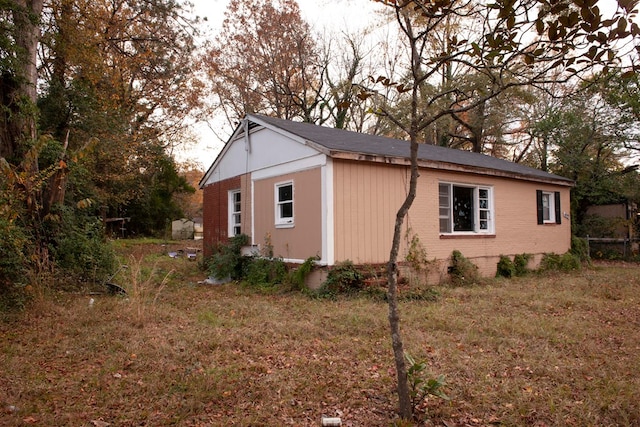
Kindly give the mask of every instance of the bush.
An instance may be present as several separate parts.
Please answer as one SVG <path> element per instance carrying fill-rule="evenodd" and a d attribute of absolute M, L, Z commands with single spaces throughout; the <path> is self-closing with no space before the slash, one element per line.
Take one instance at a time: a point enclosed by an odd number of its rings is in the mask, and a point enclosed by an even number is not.
<path fill-rule="evenodd" d="M 321 290 L 321 293 L 338 294 L 353 294 L 363 289 L 363 276 L 357 269 L 352 262 L 348 260 L 337 264 L 330 270 L 324 283 Z"/>
<path fill-rule="evenodd" d="M 25 255 L 25 249 L 27 242 L 27 237 L 25 232 L 22 228 L 17 226 L 15 222 L 0 218 L 0 255 L 0 290 L 3 292 L 24 277 L 26 268 L 27 258 Z"/>
<path fill-rule="evenodd" d="M 539 269 L 542 271 L 555 271 L 559 270 L 560 260 L 560 255 L 553 253 L 545 253 L 542 258 L 540 264 Z"/>
<path fill-rule="evenodd" d="M 575 255 L 570 252 L 567 252 L 560 257 L 560 270 L 565 271 L 580 270 L 582 266 L 579 258 Z"/>
<path fill-rule="evenodd" d="M 106 241 L 103 223 L 100 219 L 94 216 L 77 211 L 69 207 L 58 206 L 54 214 L 49 216 L 48 228 L 51 233 L 51 241 L 49 245 L 49 250 L 57 267 L 64 271 L 66 278 L 85 282 L 87 281 L 96 283 L 101 282 L 113 272 L 116 264 L 116 258 L 114 250 Z"/>
<path fill-rule="evenodd" d="M 582 236 L 588 235 L 592 237 L 613 238 L 616 234 L 616 230 L 621 227 L 627 225 L 627 220 L 620 218 L 609 218 L 598 215 L 585 215 L 580 224 L 577 223 L 574 231 L 575 235 Z"/>
<path fill-rule="evenodd" d="M 496 277 L 504 277 L 509 278 L 517 276 L 518 277 L 526 275 L 529 271 L 527 267 L 529 262 L 532 257 L 531 254 L 524 253 L 515 255 L 513 261 L 507 256 L 501 255 L 497 267 Z"/>
<path fill-rule="evenodd" d="M 533 255 L 524 253 L 515 255 L 513 261 L 515 269 L 515 273 L 518 277 L 526 275 L 529 271 L 528 264 Z"/>
<path fill-rule="evenodd" d="M 566 271 L 579 270 L 581 267 L 580 259 L 575 255 L 568 251 L 567 253 L 560 255 L 553 253 L 544 254 L 540 264 L 540 271 Z"/>
<path fill-rule="evenodd" d="M 249 257 L 242 256 L 241 251 L 242 247 L 248 244 L 249 240 L 248 235 L 242 234 L 233 237 L 225 244 L 218 245 L 208 262 L 208 272 L 219 280 L 229 279 L 236 280 L 241 280 L 245 274 L 245 268 L 249 261 Z"/>
<path fill-rule="evenodd" d="M 23 228 L 16 225 L 15 222 L 7 220 L 6 218 L 0 218 L 0 322 L 4 312 L 23 307 L 27 300 L 27 296 L 24 292 L 25 279 L 28 269 L 28 259 L 27 234 Z"/>
<path fill-rule="evenodd" d="M 503 277 L 510 278 L 516 275 L 516 269 L 513 261 L 509 257 L 504 255 L 500 255 L 500 258 L 497 265 L 496 277 Z"/>
<path fill-rule="evenodd" d="M 461 285 L 477 283 L 479 279 L 478 267 L 462 255 L 460 251 L 454 250 L 451 257 L 451 263 L 448 270 L 451 282 L 454 285 Z"/>
<path fill-rule="evenodd" d="M 280 259 L 273 259 L 257 257 L 250 257 L 247 261 L 244 270 L 244 275 L 243 279 L 249 284 L 253 286 L 271 286 L 281 284 L 287 279 L 287 268 L 284 262 Z"/>
<path fill-rule="evenodd" d="M 581 238 L 572 235 L 571 242 L 571 246 L 570 253 L 574 255 L 582 262 L 590 262 L 589 246 L 587 239 Z"/>

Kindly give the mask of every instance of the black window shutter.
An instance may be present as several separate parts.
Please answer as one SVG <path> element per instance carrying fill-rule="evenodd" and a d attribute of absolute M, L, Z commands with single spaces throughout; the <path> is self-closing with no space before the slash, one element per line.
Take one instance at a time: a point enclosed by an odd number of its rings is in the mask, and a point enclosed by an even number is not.
<path fill-rule="evenodd" d="M 539 224 L 544 224 L 543 211 L 542 194 L 542 190 L 536 190 L 537 213 L 537 223 Z"/>
<path fill-rule="evenodd" d="M 557 224 L 561 224 L 561 213 L 560 196 L 560 192 L 555 192 L 554 197 L 555 195 L 555 204 L 554 202 L 555 210 L 555 220 Z"/>

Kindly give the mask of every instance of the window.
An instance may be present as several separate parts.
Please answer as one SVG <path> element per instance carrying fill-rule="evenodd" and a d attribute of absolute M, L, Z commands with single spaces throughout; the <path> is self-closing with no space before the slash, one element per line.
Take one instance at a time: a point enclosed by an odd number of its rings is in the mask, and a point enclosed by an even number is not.
<path fill-rule="evenodd" d="M 551 194 L 542 192 L 542 197 L 543 221 L 544 222 L 555 222 L 554 214 L 553 199 Z"/>
<path fill-rule="evenodd" d="M 446 234 L 453 233 L 493 233 L 492 207 L 492 188 L 486 187 L 453 184 L 449 183 L 439 183 L 439 211 L 440 233 Z"/>
<path fill-rule="evenodd" d="M 560 192 L 550 192 L 541 190 L 537 190 L 537 216 L 538 224 L 548 224 L 552 223 L 561 224 L 560 196 Z"/>
<path fill-rule="evenodd" d="M 229 237 L 233 237 L 237 235 L 241 234 L 241 194 L 240 190 L 233 190 L 229 192 Z"/>
<path fill-rule="evenodd" d="M 293 184 L 291 181 L 286 183 L 276 184 L 275 189 L 275 196 L 276 198 L 275 202 L 276 208 L 275 221 L 277 226 L 286 227 L 293 227 L 294 223 L 293 191 Z"/>

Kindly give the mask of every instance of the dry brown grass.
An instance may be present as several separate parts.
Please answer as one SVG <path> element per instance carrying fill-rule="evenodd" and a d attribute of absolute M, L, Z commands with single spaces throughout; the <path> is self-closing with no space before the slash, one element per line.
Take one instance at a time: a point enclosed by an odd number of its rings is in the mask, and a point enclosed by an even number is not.
<path fill-rule="evenodd" d="M 167 258 L 160 246 L 124 248 L 125 258 L 132 254 L 142 260 L 140 301 L 121 297 L 62 294 L 39 301 L 36 306 L 0 324 L 0 401 L 4 411 L 0 416 L 0 425 L 67 425 L 156 426 L 169 425 L 192 426 L 240 426 L 319 425 L 321 416 L 340 416 L 346 426 L 389 426 L 394 420 L 393 368 L 385 303 L 364 299 L 315 300 L 299 294 L 266 294 L 235 285 L 213 286 L 195 285 L 204 276 L 191 261 Z M 639 304 L 640 267 L 608 267 L 570 275 L 536 276 L 463 288 L 439 288 L 439 302 L 402 302 L 404 338 L 409 351 L 415 358 L 427 360 L 432 374 L 445 374 L 451 401 L 427 400 L 419 425 L 561 425 L 590 426 L 639 425 L 640 315 Z"/>

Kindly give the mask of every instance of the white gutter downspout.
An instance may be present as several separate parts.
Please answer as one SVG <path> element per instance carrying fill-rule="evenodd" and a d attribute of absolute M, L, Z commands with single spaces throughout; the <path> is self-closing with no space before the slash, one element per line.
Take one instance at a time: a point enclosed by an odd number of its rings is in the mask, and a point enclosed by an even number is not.
<path fill-rule="evenodd" d="M 250 219 L 251 239 L 251 246 L 255 246 L 255 213 L 254 208 L 255 204 L 254 195 L 254 182 L 252 177 L 248 176 L 248 177 L 244 179 L 248 179 L 250 188 L 249 191 L 251 211 Z M 242 121 L 244 132 L 244 136 L 245 150 L 247 154 L 245 164 L 245 176 L 250 175 L 249 174 L 249 156 L 251 152 L 251 144 L 249 132 L 249 119 L 245 117 Z M 243 197 L 243 201 L 247 200 L 245 195 L 245 197 Z M 246 211 L 246 204 L 245 209 Z"/>
<path fill-rule="evenodd" d="M 251 147 L 249 133 L 249 120 L 245 118 L 244 120 L 243 118 L 243 124 L 245 136 L 244 138 L 245 142 L 245 150 L 247 153 L 251 153 Z"/>
<path fill-rule="evenodd" d="M 325 156 L 325 164 L 322 168 L 322 211 L 322 244 L 323 250 L 322 257 L 324 262 L 328 265 L 333 265 L 335 262 L 335 246 L 334 229 L 335 225 L 334 218 L 334 199 L 333 160 L 330 156 Z"/>

